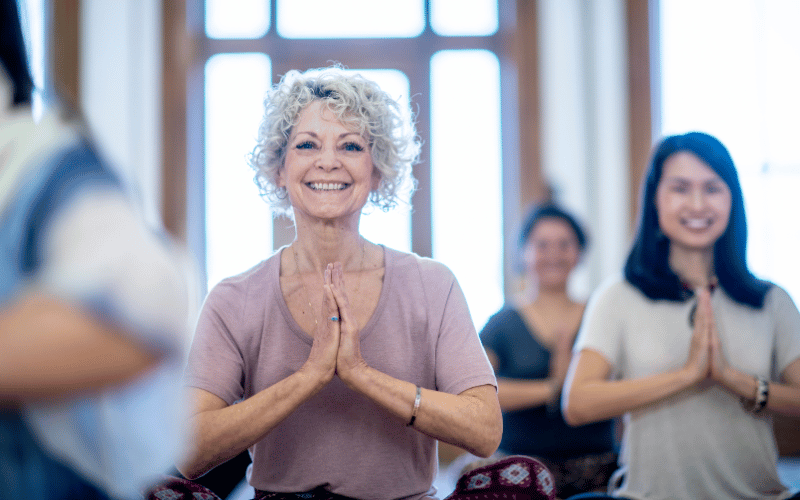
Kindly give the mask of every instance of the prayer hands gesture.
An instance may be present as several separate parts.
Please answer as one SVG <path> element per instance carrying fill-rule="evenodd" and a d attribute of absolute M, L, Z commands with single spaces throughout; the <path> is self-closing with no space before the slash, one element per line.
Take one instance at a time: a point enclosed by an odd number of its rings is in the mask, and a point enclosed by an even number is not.
<path fill-rule="evenodd" d="M 354 371 L 366 366 L 360 352 L 360 331 L 353 315 L 345 289 L 342 263 L 329 263 L 324 274 L 322 317 L 318 320 L 311 350 L 307 364 L 313 367 L 314 372 L 320 374 L 323 383 L 328 383 L 336 374 L 346 382 Z"/>
<path fill-rule="evenodd" d="M 697 291 L 697 303 L 694 315 L 694 329 L 688 358 L 685 368 L 689 370 L 695 382 L 699 382 L 705 379 L 709 379 L 716 383 L 726 385 L 729 365 L 724 355 L 711 304 L 710 291 L 704 288 Z"/>

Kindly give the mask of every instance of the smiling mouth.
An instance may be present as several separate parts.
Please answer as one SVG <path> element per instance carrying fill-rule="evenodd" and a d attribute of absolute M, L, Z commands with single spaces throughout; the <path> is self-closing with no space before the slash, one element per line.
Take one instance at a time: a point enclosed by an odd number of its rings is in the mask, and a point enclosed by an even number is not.
<path fill-rule="evenodd" d="M 310 182 L 305 185 L 313 190 L 318 191 L 338 191 L 346 189 L 350 185 L 346 183 L 320 183 Z"/>
<path fill-rule="evenodd" d="M 713 222 L 712 218 L 694 218 L 690 219 L 683 219 L 682 223 L 686 228 L 698 230 L 706 229 L 712 226 Z"/>

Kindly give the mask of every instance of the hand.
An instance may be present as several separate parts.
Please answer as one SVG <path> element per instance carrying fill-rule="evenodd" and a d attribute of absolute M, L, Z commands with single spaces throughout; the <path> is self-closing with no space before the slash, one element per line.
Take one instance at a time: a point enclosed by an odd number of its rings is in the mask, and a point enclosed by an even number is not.
<path fill-rule="evenodd" d="M 710 299 L 710 292 L 706 289 L 701 289 L 697 291 L 697 302 L 694 317 L 694 328 L 690 347 L 689 356 L 684 368 L 689 371 L 693 382 L 698 382 L 711 376 L 711 326 L 714 322 Z"/>
<path fill-rule="evenodd" d="M 724 385 L 728 385 L 727 380 L 729 365 L 725 356 L 723 350 L 719 335 L 713 315 L 712 310 L 709 317 L 711 318 L 710 327 L 710 370 L 712 379 Z"/>
<path fill-rule="evenodd" d="M 338 310 L 339 321 L 337 322 L 341 332 L 336 363 L 336 373 L 343 381 L 349 385 L 350 377 L 360 369 L 367 366 L 360 353 L 360 333 L 357 322 L 353 315 L 345 289 L 343 271 L 341 263 L 329 264 L 326 274 L 326 284 L 330 289 Z"/>
<path fill-rule="evenodd" d="M 325 280 L 321 316 L 317 321 L 311 350 L 308 359 L 302 369 L 321 378 L 321 383 L 326 384 L 332 379 L 335 374 L 341 334 L 340 323 L 331 321 L 331 317 L 340 315 L 338 309 L 331 285 L 331 267 L 330 263 L 325 272 Z"/>

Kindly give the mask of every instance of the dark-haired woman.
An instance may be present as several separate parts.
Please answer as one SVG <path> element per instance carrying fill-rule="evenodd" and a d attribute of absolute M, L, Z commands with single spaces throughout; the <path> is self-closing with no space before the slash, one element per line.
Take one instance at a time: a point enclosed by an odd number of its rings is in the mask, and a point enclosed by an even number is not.
<path fill-rule="evenodd" d="M 665 138 L 656 149 L 645 181 L 638 234 L 621 278 L 608 283 L 592 296 L 575 348 L 575 353 L 565 387 L 564 406 L 567 421 L 577 425 L 625 414 L 626 419 L 618 482 L 609 489 L 614 498 L 649 499 L 782 499 L 792 497 L 777 475 L 777 451 L 769 413 L 800 414 L 800 313 L 786 292 L 778 286 L 756 279 L 745 264 L 746 228 L 743 197 L 733 162 L 726 148 L 714 137 L 696 132 Z"/>
<path fill-rule="evenodd" d="M 481 332 L 481 339 L 493 364 L 498 380 L 498 396 L 503 414 L 503 435 L 500 447 L 501 453 L 534 456 L 543 461 L 554 474 L 557 493 L 562 497 L 581 492 L 603 488 L 616 467 L 616 459 L 613 421 L 596 422 L 579 428 L 571 428 L 564 420 L 558 404 L 573 344 L 586 305 L 568 294 L 568 281 L 587 245 L 586 235 L 575 218 L 556 204 L 534 206 L 523 222 L 519 240 L 526 288 L 521 296 L 491 317 Z"/>

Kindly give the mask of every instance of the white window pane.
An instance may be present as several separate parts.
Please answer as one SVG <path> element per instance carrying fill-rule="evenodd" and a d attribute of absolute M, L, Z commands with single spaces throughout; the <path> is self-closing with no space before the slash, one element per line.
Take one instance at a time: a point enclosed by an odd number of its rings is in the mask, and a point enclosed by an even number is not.
<path fill-rule="evenodd" d="M 498 11 L 497 0 L 431 0 L 431 24 L 433 31 L 442 36 L 486 36 L 494 34 L 498 28 Z"/>
<path fill-rule="evenodd" d="M 255 146 L 258 127 L 263 115 L 263 99 L 270 84 L 271 62 L 264 54 L 222 54 L 210 58 L 205 67 L 205 170 L 207 274 L 209 289 L 224 278 L 244 271 L 272 254 L 272 217 L 267 204 L 260 198 L 258 189 L 253 180 L 254 172 L 247 164 L 246 157 Z"/>
<path fill-rule="evenodd" d="M 499 61 L 490 51 L 439 51 L 431 60 L 431 112 L 432 224 L 433 256 L 450 267 L 458 279 L 464 291 L 477 328 L 481 328 L 486 321 L 503 303 L 503 244 L 502 223 L 500 95 Z"/>
<path fill-rule="evenodd" d="M 727 146 L 739 171 L 745 198 L 748 221 L 748 264 L 757 276 L 776 282 L 787 289 L 796 301 L 800 301 L 800 268 L 795 255 L 798 231 L 794 230 L 796 214 L 800 212 L 800 200 L 796 194 L 800 188 L 800 149 L 796 146 L 800 133 L 800 96 L 796 89 L 800 88 L 800 67 L 793 62 L 800 60 L 800 31 L 795 26 L 800 14 L 800 3 L 795 0 L 740 0 L 733 2 L 725 0 L 672 0 L 660 3 L 662 78 L 662 133 L 666 135 L 694 130 L 701 130 L 715 135 Z"/>
<path fill-rule="evenodd" d="M 286 38 L 334 38 L 413 37 L 422 33 L 425 25 L 423 0 L 339 0 L 335 3 L 328 0 L 277 0 L 277 28 L 280 35 Z"/>
<path fill-rule="evenodd" d="M 243 39 L 260 38 L 267 32 L 270 22 L 270 0 L 205 0 L 205 19 L 207 36 L 213 38 L 234 38 Z"/>

